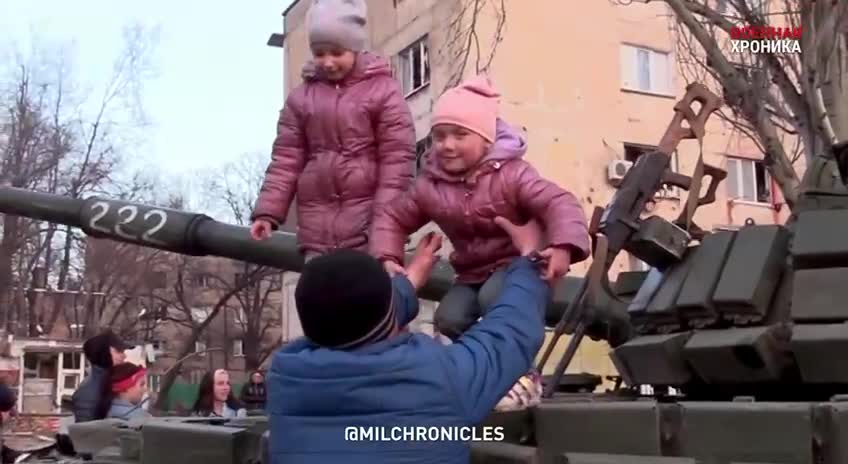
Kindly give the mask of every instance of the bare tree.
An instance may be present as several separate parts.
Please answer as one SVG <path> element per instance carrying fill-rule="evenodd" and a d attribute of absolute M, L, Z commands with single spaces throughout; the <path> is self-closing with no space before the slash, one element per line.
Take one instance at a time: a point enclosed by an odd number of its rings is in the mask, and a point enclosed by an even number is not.
<path fill-rule="evenodd" d="M 73 325 L 81 329 L 76 336 L 86 337 L 96 334 L 103 328 L 110 328 L 123 337 L 139 341 L 149 341 L 149 334 L 144 333 L 144 326 L 139 323 L 139 319 L 146 312 L 152 313 L 157 302 L 155 296 L 166 287 L 167 268 L 172 258 L 170 254 L 157 250 L 109 240 L 88 238 L 86 249 L 86 266 L 81 293 L 83 298 L 77 299 L 77 304 L 63 305 L 64 318 L 70 329 Z"/>
<path fill-rule="evenodd" d="M 56 139 L 51 132 L 49 116 L 49 92 L 45 85 L 37 82 L 28 63 L 21 62 L 9 80 L 8 88 L 4 93 L 2 124 L 0 131 L 0 184 L 21 188 L 35 188 L 40 186 L 59 162 L 49 151 L 49 142 Z M 32 239 L 37 236 L 37 224 L 27 219 L 4 215 L 3 222 L 3 236 L 0 240 L 0 297 L 3 308 L 0 329 L 5 330 L 10 322 L 12 315 L 9 309 L 15 293 L 7 291 L 13 286 L 22 291 L 23 283 L 27 281 L 36 260 L 31 255 L 43 250 L 46 244 Z M 22 249 L 30 252 L 22 256 Z"/>
<path fill-rule="evenodd" d="M 174 354 L 177 361 L 186 358 L 194 352 L 199 341 L 217 340 L 227 344 L 232 340 L 226 334 L 228 327 L 227 317 L 219 317 L 225 315 L 233 298 L 244 289 L 254 285 L 263 275 L 255 271 L 238 279 L 232 278 L 232 273 L 226 272 L 226 268 L 232 268 L 228 260 L 198 258 L 183 256 L 172 256 L 173 267 L 168 279 L 172 284 L 165 293 L 155 296 L 162 305 L 162 311 L 155 317 L 162 323 L 169 323 L 179 332 L 180 347 Z M 170 369 L 161 380 L 160 393 L 154 406 L 158 409 L 163 409 L 167 403 L 168 392 L 180 374 L 182 366 L 179 364 Z M 228 346 L 213 348 L 224 351 L 225 356 L 231 353 Z"/>
<path fill-rule="evenodd" d="M 489 72 L 496 55 L 498 45 L 503 39 L 506 23 L 507 13 L 505 0 L 458 0 L 451 4 L 450 18 L 447 27 L 447 34 L 444 59 L 449 67 L 448 75 L 443 91 L 456 85 L 470 73 L 478 74 Z M 479 20 L 488 16 L 495 17 L 494 35 L 489 40 L 481 39 Z"/>
<path fill-rule="evenodd" d="M 239 279 L 248 280 L 240 285 L 242 289 L 235 294 L 235 302 L 233 306 L 237 315 L 235 320 L 240 330 L 240 334 L 234 334 L 243 340 L 243 354 L 245 358 L 245 370 L 257 370 L 271 353 L 281 345 L 282 341 L 279 331 L 282 327 L 281 300 L 274 297 L 280 295 L 282 288 L 282 273 L 276 269 L 253 265 L 248 263 L 241 263 L 242 272 L 238 274 Z"/>
<path fill-rule="evenodd" d="M 240 271 L 237 278 L 244 281 L 235 283 L 242 288 L 235 295 L 233 307 L 236 315 L 235 319 L 241 330 L 237 335 L 242 339 L 245 359 L 245 369 L 256 370 L 281 343 L 280 335 L 275 333 L 275 329 L 280 329 L 282 325 L 280 302 L 273 297 L 282 291 L 282 272 L 277 269 L 245 263 L 239 263 Z M 259 152 L 243 154 L 239 159 L 227 164 L 207 181 L 205 190 L 214 198 L 220 198 L 223 214 L 240 225 L 247 225 L 252 208 L 258 195 L 258 190 L 262 183 L 267 162 L 266 156 Z"/>
<path fill-rule="evenodd" d="M 757 145 L 764 155 L 764 163 L 781 190 L 790 209 L 796 201 L 800 182 L 794 163 L 802 156 L 809 162 L 815 156 L 831 156 L 831 146 L 848 138 L 848 74 L 844 71 L 848 63 L 848 3 L 841 1 L 787 0 L 752 1 L 738 0 L 704 1 L 688 0 L 663 0 L 673 12 L 677 51 L 681 73 L 689 81 L 700 81 L 712 86 L 723 95 L 730 111 L 721 113 L 721 117 Z M 731 34 L 749 27 L 801 29 L 800 54 L 763 53 L 759 54 L 731 50 Z"/>
<path fill-rule="evenodd" d="M 143 109 L 140 105 L 142 82 L 152 75 L 151 53 L 159 31 L 133 25 L 126 28 L 124 49 L 115 62 L 113 73 L 100 94 L 95 97 L 80 91 L 84 83 L 76 78 L 67 47 L 37 47 L 27 56 L 19 53 L 14 70 L 0 77 L 0 108 L 0 184 L 61 194 L 77 198 L 108 189 L 122 166 L 122 153 L 131 146 L 133 135 L 144 128 Z M 5 216 L 0 251 L 0 298 L 12 298 L 3 307 L 0 327 L 8 329 L 14 318 L 20 331 L 29 336 L 44 321 L 51 327 L 64 306 L 71 301 L 66 300 L 68 287 L 78 287 L 83 275 L 83 237 L 69 227 L 31 221 L 24 218 Z M 35 309 L 21 298 L 30 286 L 30 277 L 36 269 L 46 271 L 38 274 L 56 291 L 50 315 L 34 314 Z"/>

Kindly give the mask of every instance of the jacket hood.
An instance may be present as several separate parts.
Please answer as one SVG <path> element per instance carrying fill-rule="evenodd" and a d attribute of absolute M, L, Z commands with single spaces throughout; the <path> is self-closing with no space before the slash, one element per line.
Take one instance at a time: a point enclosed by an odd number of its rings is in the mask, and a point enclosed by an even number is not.
<path fill-rule="evenodd" d="M 376 54 L 367 51 L 357 52 L 356 61 L 353 68 L 349 74 L 341 82 L 347 85 L 381 75 L 388 76 L 392 76 L 392 72 L 390 64 L 388 60 Z M 304 66 L 301 74 L 304 81 L 311 82 L 319 81 L 323 80 L 321 73 L 315 65 L 313 61 L 309 60 Z"/>
<path fill-rule="evenodd" d="M 519 131 L 501 118 L 497 118 L 496 127 L 496 137 L 488 152 L 473 170 L 498 161 L 504 162 L 514 159 L 520 159 L 526 154 L 527 148 L 527 142 Z M 425 173 L 435 178 L 452 182 L 461 182 L 468 177 L 468 172 L 456 174 L 445 172 L 439 165 L 431 149 L 426 156 Z"/>

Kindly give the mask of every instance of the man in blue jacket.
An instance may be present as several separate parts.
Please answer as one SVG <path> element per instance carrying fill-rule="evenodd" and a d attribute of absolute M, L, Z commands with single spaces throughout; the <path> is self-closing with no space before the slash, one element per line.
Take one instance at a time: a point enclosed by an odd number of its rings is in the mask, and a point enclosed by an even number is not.
<path fill-rule="evenodd" d="M 430 434 L 457 433 L 481 422 L 522 374 L 527 372 L 544 339 L 543 311 L 551 293 L 537 266 L 542 233 L 538 225 L 516 226 L 498 217 L 497 223 L 509 233 L 522 256 L 508 266 L 502 293 L 485 317 L 451 345 L 445 346 L 424 334 L 399 333 L 418 313 L 416 290 L 427 281 L 442 239 L 432 235 L 424 238 L 403 275 L 390 278 L 378 261 L 363 253 L 345 250 L 314 258 L 304 268 L 294 295 L 305 338 L 290 343 L 274 354 L 268 380 L 267 411 L 270 417 L 270 453 L 273 464 L 304 463 L 391 464 L 416 463 L 467 463 L 470 457 L 468 435 L 435 437 Z"/>

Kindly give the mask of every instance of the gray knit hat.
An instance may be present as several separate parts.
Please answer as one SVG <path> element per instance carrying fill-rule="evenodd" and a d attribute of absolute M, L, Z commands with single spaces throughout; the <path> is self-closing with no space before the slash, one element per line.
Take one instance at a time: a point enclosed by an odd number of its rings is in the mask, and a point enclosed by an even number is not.
<path fill-rule="evenodd" d="M 331 44 L 354 51 L 360 51 L 365 48 L 367 36 L 367 8 L 365 0 L 313 0 L 309 13 L 308 33 L 310 46 L 317 44 Z"/>

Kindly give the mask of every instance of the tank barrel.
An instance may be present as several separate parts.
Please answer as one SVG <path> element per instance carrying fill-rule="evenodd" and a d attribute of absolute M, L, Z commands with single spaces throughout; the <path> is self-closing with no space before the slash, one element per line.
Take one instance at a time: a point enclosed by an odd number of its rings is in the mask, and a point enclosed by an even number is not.
<path fill-rule="evenodd" d="M 0 187 L 0 212 L 7 214 L 58 223 L 76 227 L 81 227 L 80 219 L 83 200 L 11 187 Z"/>
<path fill-rule="evenodd" d="M 274 233 L 268 240 L 256 241 L 249 236 L 249 228 L 223 223 L 201 214 L 113 199 L 91 197 L 83 200 L 11 187 L 0 187 L 0 213 L 26 217 L 80 228 L 88 235 L 186 255 L 223 257 L 295 272 L 302 271 L 303 259 L 297 248 L 295 234 L 280 232 Z M 442 298 L 454 281 L 454 269 L 446 262 L 440 261 L 436 265 L 427 284 L 418 293 L 422 299 L 437 301 Z M 557 314 L 563 312 L 571 295 L 569 282 L 580 278 L 568 277 L 559 283 L 551 309 Z"/>
<path fill-rule="evenodd" d="M 215 221 L 206 215 L 118 200 L 93 197 L 84 200 L 70 198 L 58 195 L 10 187 L 0 187 L 0 213 L 26 217 L 80 228 L 89 235 L 187 255 L 224 257 L 296 272 L 302 271 L 303 257 L 298 251 L 295 234 L 281 232 L 275 233 L 267 240 L 257 241 L 250 237 L 248 228 Z M 437 300 L 447 291 L 453 281 L 453 271 L 447 263 L 438 263 L 429 282 L 421 291 L 422 298 Z"/>

